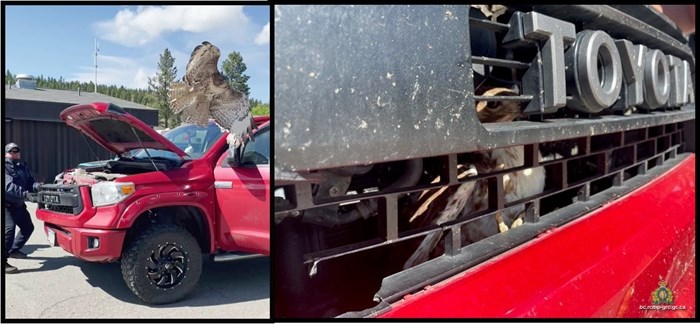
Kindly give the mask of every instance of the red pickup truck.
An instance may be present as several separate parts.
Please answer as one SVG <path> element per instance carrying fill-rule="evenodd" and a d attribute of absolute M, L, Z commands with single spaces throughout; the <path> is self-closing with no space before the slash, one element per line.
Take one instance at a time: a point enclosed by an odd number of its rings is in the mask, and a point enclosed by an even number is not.
<path fill-rule="evenodd" d="M 270 255 L 269 204 L 270 126 L 269 117 L 255 117 L 258 127 L 242 150 L 229 157 L 226 139 L 227 131 L 211 121 L 208 126 L 182 125 L 162 135 L 114 104 L 94 103 L 73 106 L 64 110 L 60 116 L 64 121 L 118 156 L 116 160 L 102 161 L 85 168 L 77 168 L 64 174 L 62 183 L 43 185 L 37 196 L 38 203 L 37 218 L 44 222 L 44 229 L 51 245 L 60 247 L 82 260 L 96 262 L 112 262 L 120 260 L 123 278 L 130 289 L 146 303 L 156 304 L 169 303 L 182 299 L 196 286 L 202 270 L 202 254 L 210 254 L 214 261 L 220 261 Z"/>

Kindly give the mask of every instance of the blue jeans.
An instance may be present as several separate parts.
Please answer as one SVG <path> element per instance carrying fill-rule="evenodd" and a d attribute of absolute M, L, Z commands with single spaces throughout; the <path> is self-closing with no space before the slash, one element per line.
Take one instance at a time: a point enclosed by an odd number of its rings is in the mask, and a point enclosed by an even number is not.
<path fill-rule="evenodd" d="M 21 206 L 5 206 L 4 210 L 5 232 L 5 245 L 3 251 L 3 261 L 7 260 L 10 253 L 20 250 L 26 243 L 34 230 L 34 226 L 25 204 Z M 19 231 L 15 238 L 15 227 L 19 227 Z"/>

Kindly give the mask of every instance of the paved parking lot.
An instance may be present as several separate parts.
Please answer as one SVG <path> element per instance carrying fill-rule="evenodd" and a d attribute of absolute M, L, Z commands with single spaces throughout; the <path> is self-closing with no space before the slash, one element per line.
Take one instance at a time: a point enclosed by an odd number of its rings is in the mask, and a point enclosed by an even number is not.
<path fill-rule="evenodd" d="M 104 264 L 80 261 L 58 247 L 49 247 L 42 223 L 34 218 L 35 231 L 23 251 L 30 254 L 28 259 L 9 259 L 10 263 L 20 269 L 19 273 L 5 275 L 3 301 L 6 319 L 61 318 L 179 318 L 270 318 L 270 258 L 263 258 L 221 263 L 205 261 L 201 278 L 197 287 L 186 300 L 167 305 L 149 306 L 142 303 L 128 288 L 123 281 L 118 263 Z M 29 210 L 33 217 L 37 204 L 29 204 Z"/>

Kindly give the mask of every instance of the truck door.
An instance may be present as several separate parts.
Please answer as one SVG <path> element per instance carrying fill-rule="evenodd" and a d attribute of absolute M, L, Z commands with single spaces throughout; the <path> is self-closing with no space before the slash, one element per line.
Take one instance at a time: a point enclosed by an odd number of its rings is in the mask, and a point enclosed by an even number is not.
<path fill-rule="evenodd" d="M 239 166 L 232 166 L 227 160 L 228 153 L 226 152 L 219 158 L 214 173 L 218 215 L 217 238 L 219 248 L 228 251 L 240 251 L 265 254 L 269 254 L 270 244 L 270 127 L 266 126 L 254 134 L 254 141 L 247 142 Z"/>

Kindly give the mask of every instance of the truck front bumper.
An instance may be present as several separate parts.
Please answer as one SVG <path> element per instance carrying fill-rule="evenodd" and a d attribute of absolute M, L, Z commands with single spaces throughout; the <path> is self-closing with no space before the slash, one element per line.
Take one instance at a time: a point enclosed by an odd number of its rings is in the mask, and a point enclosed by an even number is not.
<path fill-rule="evenodd" d="M 59 246 L 69 253 L 82 260 L 92 262 L 113 262 L 118 260 L 121 255 L 121 250 L 126 233 L 126 230 L 109 230 L 82 228 L 63 227 L 48 223 L 44 223 L 44 230 L 52 246 Z"/>

